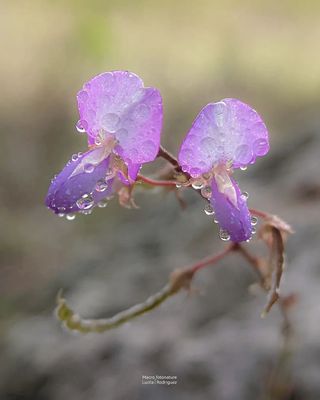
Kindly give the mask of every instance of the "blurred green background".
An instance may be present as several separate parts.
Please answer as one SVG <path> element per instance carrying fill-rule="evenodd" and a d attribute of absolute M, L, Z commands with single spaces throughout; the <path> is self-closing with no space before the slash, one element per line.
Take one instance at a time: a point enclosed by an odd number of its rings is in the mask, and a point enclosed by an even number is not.
<path fill-rule="evenodd" d="M 182 299 L 126 329 L 98 339 L 71 338 L 58 327 L 51 315 L 57 290 L 63 286 L 79 309 L 90 316 L 113 312 L 143 299 L 163 284 L 171 270 L 221 247 L 215 229 L 201 213 L 201 205 L 191 196 L 190 214 L 182 213 L 171 195 L 163 197 L 154 193 L 138 196 L 139 211 L 120 210 L 115 200 L 107 209 L 97 210 L 89 217 L 82 216 L 71 222 L 59 219 L 46 209 L 43 203 L 51 177 L 60 170 L 72 153 L 86 149 L 85 137 L 77 134 L 74 127 L 78 118 L 75 95 L 84 82 L 100 72 L 117 69 L 131 70 L 143 78 L 146 85 L 156 87 L 162 92 L 165 113 L 162 143 L 175 153 L 195 116 L 206 103 L 228 97 L 237 97 L 250 104 L 262 114 L 270 131 L 272 145 L 269 161 L 259 161 L 247 175 L 253 179 L 247 184 L 252 191 L 252 205 L 279 213 L 301 228 L 292 246 L 291 259 L 295 259 L 297 246 L 304 252 L 304 238 L 309 247 L 319 237 L 318 220 L 319 180 L 318 176 L 320 84 L 320 1 L 223 1 L 212 0 L 114 1 L 2 0 L 0 4 L 1 83 L 0 110 L 1 143 L 0 150 L 0 224 L 0 278 L 1 347 L 4 351 L 0 392 L 0 399 L 26 399 L 91 398 L 95 400 L 129 398 L 178 399 L 201 398 L 236 399 L 227 387 L 236 387 L 237 399 L 260 399 L 264 391 L 254 365 L 249 364 L 245 390 L 236 385 L 236 375 L 226 378 L 226 387 L 216 384 L 216 370 L 237 358 L 240 364 L 247 356 L 225 351 L 216 367 L 206 365 L 207 373 L 198 377 L 199 366 L 184 372 L 193 357 L 188 352 L 207 320 L 225 323 L 225 313 L 234 320 L 253 318 L 252 329 L 261 329 L 261 344 L 266 342 L 265 331 L 268 325 L 272 336 L 277 334 L 277 320 L 261 325 L 259 301 L 250 312 L 245 308 L 252 300 L 247 293 L 247 287 L 254 278 L 247 270 L 244 277 L 232 269 L 218 276 L 222 283 L 235 279 L 231 297 L 195 298 L 188 300 L 189 313 Z M 145 388 L 140 384 L 141 373 L 150 374 L 177 374 L 181 384 L 164 392 L 162 388 Z M 305 396 L 291 399 L 319 398 L 320 390 L 316 383 L 302 380 Z M 190 355 L 176 364 L 161 357 L 168 350 L 166 336 L 178 354 Z M 202 283 L 210 293 L 218 277 L 208 274 Z M 56 370 L 66 362 L 64 357 L 73 360 L 67 374 Z M 129 382 L 131 363 L 139 365 L 137 375 Z M 248 358 L 260 361 L 262 344 Z M 161 321 L 170 332 L 162 337 L 157 326 Z M 175 331 L 182 308 L 183 332 Z M 63 350 L 58 359 L 49 352 L 55 347 Z M 134 335 L 146 339 L 128 346 Z M 302 347 L 309 349 L 311 339 L 306 335 Z M 299 321 L 307 325 L 316 316 L 307 308 L 310 321 Z M 316 253 L 312 259 L 315 272 L 319 269 Z M 205 302 L 205 309 L 199 323 L 197 315 Z M 301 275 L 292 278 L 295 291 Z M 311 375 L 319 368 L 315 358 Z M 275 352 L 280 339 L 274 338 L 273 347 Z M 88 356 L 93 347 L 96 352 L 94 357 Z M 318 332 L 310 328 L 310 338 Z M 82 375 L 92 379 L 84 383 Z M 318 342 L 312 342 L 319 353 Z M 84 352 L 79 360 L 79 347 Z M 310 297 L 309 305 L 317 301 Z"/>

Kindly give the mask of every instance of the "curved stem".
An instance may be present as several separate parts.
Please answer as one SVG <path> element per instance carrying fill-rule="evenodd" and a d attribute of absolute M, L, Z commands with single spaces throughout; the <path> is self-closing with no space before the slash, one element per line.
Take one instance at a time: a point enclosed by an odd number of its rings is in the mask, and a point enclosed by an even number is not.
<path fill-rule="evenodd" d="M 228 246 L 221 252 L 216 255 L 204 258 L 197 263 L 190 267 L 190 270 L 194 273 L 195 273 L 201 269 L 208 266 L 208 265 L 217 263 L 219 261 L 227 255 L 227 254 L 236 249 L 237 245 L 233 243 Z"/>
<path fill-rule="evenodd" d="M 139 174 L 137 178 L 141 181 L 153 186 L 159 186 L 163 187 L 167 186 L 174 187 L 178 184 L 178 182 L 167 180 L 155 180 L 151 178 L 143 176 L 144 175 Z"/>
<path fill-rule="evenodd" d="M 168 283 L 158 292 L 148 298 L 147 300 L 119 313 L 109 318 L 93 319 L 83 319 L 69 307 L 65 299 L 58 293 L 56 313 L 58 319 L 67 329 L 84 333 L 100 333 L 117 327 L 160 306 L 166 299 L 176 294 L 182 289 L 189 289 L 194 275 L 199 270 L 211 264 L 215 264 L 223 258 L 235 248 L 236 244 L 231 244 L 218 254 L 213 256 L 207 257 L 188 267 L 175 270 L 171 275 Z"/>

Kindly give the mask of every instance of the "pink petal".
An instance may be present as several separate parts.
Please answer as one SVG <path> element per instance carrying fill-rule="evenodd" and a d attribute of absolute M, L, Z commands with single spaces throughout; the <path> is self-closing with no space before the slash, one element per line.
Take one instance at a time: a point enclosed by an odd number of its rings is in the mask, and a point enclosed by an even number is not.
<path fill-rule="evenodd" d="M 78 105 L 81 124 L 89 135 L 89 143 L 93 144 L 96 137 L 100 134 L 112 134 L 117 140 L 116 152 L 128 163 L 139 164 L 154 160 L 159 150 L 162 125 L 162 99 L 158 90 L 154 88 L 145 88 L 141 79 L 136 75 L 127 71 L 114 71 L 101 74 L 90 80 L 77 95 Z"/>
<path fill-rule="evenodd" d="M 246 104 L 236 99 L 225 99 L 216 103 L 210 103 L 202 109 L 196 118 L 191 128 L 181 146 L 179 154 L 179 161 L 184 171 L 189 173 L 194 177 L 209 171 L 215 164 L 224 164 L 232 160 L 232 168 L 244 167 L 249 164 L 253 164 L 257 157 L 264 156 L 269 150 L 268 131 L 263 121 L 257 112 Z"/>

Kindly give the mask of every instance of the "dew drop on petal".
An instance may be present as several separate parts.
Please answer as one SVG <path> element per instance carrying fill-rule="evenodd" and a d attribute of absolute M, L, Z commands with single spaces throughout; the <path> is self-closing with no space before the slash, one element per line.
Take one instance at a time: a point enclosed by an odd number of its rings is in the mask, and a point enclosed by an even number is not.
<path fill-rule="evenodd" d="M 242 144 L 238 146 L 235 151 L 235 158 L 238 162 L 242 164 L 246 164 L 250 162 L 252 159 L 252 152 L 250 148 L 247 144 Z"/>
<path fill-rule="evenodd" d="M 254 235 L 256 233 L 256 229 L 257 228 L 253 227 L 251 233 L 252 231 L 252 235 Z"/>
<path fill-rule="evenodd" d="M 80 133 L 84 133 L 88 127 L 87 121 L 86 121 L 82 119 L 81 119 L 77 122 L 76 126 L 76 130 Z"/>
<path fill-rule="evenodd" d="M 146 140 L 142 145 L 142 146 L 144 153 L 148 155 L 148 156 L 152 156 L 157 153 L 157 148 L 156 144 L 152 141 L 150 140 Z"/>
<path fill-rule="evenodd" d="M 201 139 L 200 143 L 201 147 L 206 148 L 210 151 L 211 150 L 212 152 L 212 149 L 216 144 L 215 140 L 212 138 L 207 136 L 202 139 Z"/>
<path fill-rule="evenodd" d="M 108 203 L 107 199 L 102 199 L 104 200 L 99 201 L 97 204 L 99 208 L 105 208 L 108 204 Z"/>
<path fill-rule="evenodd" d="M 176 186 L 177 190 L 178 189 L 182 187 L 182 184 L 177 183 Z"/>
<path fill-rule="evenodd" d="M 63 213 L 59 213 L 58 216 L 60 217 L 64 217 L 66 215 Z"/>
<path fill-rule="evenodd" d="M 263 138 L 259 138 L 258 140 L 257 138 L 253 144 L 253 148 L 254 152 L 257 156 L 262 156 L 268 153 L 269 147 L 267 140 Z"/>
<path fill-rule="evenodd" d="M 95 168 L 93 164 L 92 164 L 89 163 L 85 164 L 83 168 L 84 168 L 84 172 L 88 173 L 92 173 L 93 172 Z"/>
<path fill-rule="evenodd" d="M 192 188 L 198 190 L 198 189 L 202 189 L 204 186 L 204 184 L 202 180 L 198 180 L 200 181 L 194 181 L 192 184 Z"/>
<path fill-rule="evenodd" d="M 73 154 L 71 158 L 71 159 L 73 162 L 77 161 L 78 157 L 78 154 Z"/>
<path fill-rule="evenodd" d="M 225 241 L 229 241 L 230 239 L 230 233 L 229 235 L 228 231 L 221 229 L 220 230 L 219 235 L 221 240 Z"/>
<path fill-rule="evenodd" d="M 116 131 L 116 128 L 120 121 L 120 119 L 118 115 L 114 113 L 108 113 L 104 115 L 101 121 L 101 124 L 104 129 L 109 132 L 112 133 Z"/>
<path fill-rule="evenodd" d="M 216 103 L 215 104 L 214 111 L 214 115 L 216 124 L 218 127 L 222 127 L 224 123 L 225 117 L 225 112 L 227 108 L 225 103 L 223 102 L 218 102 Z"/>
<path fill-rule="evenodd" d="M 110 178 L 111 177 L 114 175 L 113 169 L 112 168 L 108 168 L 106 172 L 106 177 Z"/>
<path fill-rule="evenodd" d="M 242 166 L 239 168 L 243 171 L 247 170 L 247 166 Z"/>
<path fill-rule="evenodd" d="M 127 139 L 128 137 L 128 131 L 126 129 L 122 128 L 118 130 L 117 130 L 115 134 L 116 138 L 119 142 L 121 142 Z"/>
<path fill-rule="evenodd" d="M 92 213 L 93 209 L 85 209 L 87 210 L 83 210 L 82 209 L 81 214 L 86 215 L 90 215 Z"/>
<path fill-rule="evenodd" d="M 254 216 L 252 216 L 251 219 L 251 225 L 254 226 L 258 223 L 258 218 Z"/>
<path fill-rule="evenodd" d="M 201 175 L 201 170 L 198 168 L 191 168 L 190 173 L 190 174 L 192 177 L 196 177 L 200 175 Z"/>
<path fill-rule="evenodd" d="M 215 212 L 214 211 L 211 205 L 209 203 L 205 206 L 204 210 L 205 214 L 209 216 L 214 215 Z"/>
<path fill-rule="evenodd" d="M 82 210 L 86 210 L 90 209 L 94 205 L 94 201 L 92 195 L 90 194 L 84 194 L 81 198 L 77 200 L 76 204 L 79 209 Z"/>
<path fill-rule="evenodd" d="M 201 194 L 204 198 L 209 199 L 210 199 L 212 194 L 212 190 L 210 186 L 206 186 L 201 189 Z"/>
<path fill-rule="evenodd" d="M 246 200 L 250 197 L 249 196 L 248 192 L 244 192 L 246 191 L 242 192 L 242 194 L 241 195 L 244 200 Z"/>
<path fill-rule="evenodd" d="M 76 216 L 75 214 L 67 214 L 66 217 L 67 220 L 70 221 L 74 220 Z"/>
<path fill-rule="evenodd" d="M 103 179 L 99 180 L 96 184 L 95 189 L 97 192 L 103 192 L 108 188 L 108 184 L 105 179 Z"/>
<path fill-rule="evenodd" d="M 95 137 L 94 142 L 96 146 L 100 146 L 102 143 L 102 141 L 100 137 Z"/>

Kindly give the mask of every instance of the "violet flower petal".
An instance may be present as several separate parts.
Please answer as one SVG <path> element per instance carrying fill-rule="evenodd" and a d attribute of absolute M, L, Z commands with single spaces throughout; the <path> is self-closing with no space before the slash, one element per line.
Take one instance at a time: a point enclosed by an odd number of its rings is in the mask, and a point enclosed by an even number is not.
<path fill-rule="evenodd" d="M 117 175 L 120 180 L 124 185 L 128 186 L 132 184 L 136 179 L 139 172 L 141 168 L 141 164 L 133 164 L 129 161 L 127 164 L 128 170 L 128 177 L 126 177 L 122 171 L 118 171 Z"/>
<path fill-rule="evenodd" d="M 216 180 L 213 178 L 211 183 L 212 195 L 210 201 L 210 203 L 215 212 L 215 218 L 218 222 L 221 229 L 230 235 L 230 240 L 234 242 L 241 242 L 250 239 L 252 235 L 251 216 L 247 206 L 246 198 L 242 195 L 239 187 L 236 182 L 232 177 L 231 180 L 236 196 L 236 204 L 233 204 L 227 196 L 219 191 Z"/>
<path fill-rule="evenodd" d="M 93 144 L 98 135 L 112 134 L 118 141 L 115 151 L 126 163 L 140 164 L 152 161 L 156 158 L 159 149 L 163 115 L 162 100 L 159 90 L 152 88 L 145 88 L 141 79 L 136 75 L 127 71 L 113 71 L 96 76 L 83 86 L 82 90 L 78 93 L 77 98 L 80 117 L 80 123 L 88 134 L 89 144 Z"/>
<path fill-rule="evenodd" d="M 104 181 L 108 169 L 110 157 L 105 153 L 105 149 L 101 148 L 96 148 L 83 154 L 74 161 L 70 160 L 59 174 L 53 180 L 49 188 L 46 200 L 46 205 L 56 213 L 66 214 L 80 211 L 84 209 L 90 209 L 103 199 L 112 195 L 112 187 L 113 179 L 110 179 L 105 186 Z M 84 195 L 85 197 L 83 204 L 79 201 Z M 79 208 L 78 204 L 82 205 Z"/>
<path fill-rule="evenodd" d="M 236 99 L 225 99 L 216 103 L 210 103 L 203 108 L 194 121 L 190 130 L 182 143 L 179 154 L 179 162 L 185 172 L 189 173 L 194 177 L 207 172 L 216 164 L 224 164 L 229 161 L 233 161 L 232 168 L 244 167 L 249 164 L 253 164 L 257 157 L 266 155 L 269 149 L 268 131 L 263 121 L 257 112 L 246 104 Z"/>

